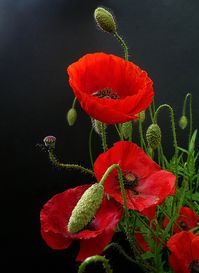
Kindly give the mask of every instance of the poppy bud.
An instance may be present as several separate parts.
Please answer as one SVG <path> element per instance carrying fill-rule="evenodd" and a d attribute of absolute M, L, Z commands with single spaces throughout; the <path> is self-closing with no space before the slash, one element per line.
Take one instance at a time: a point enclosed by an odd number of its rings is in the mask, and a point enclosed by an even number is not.
<path fill-rule="evenodd" d="M 76 233 L 82 230 L 92 219 L 95 216 L 96 212 L 100 205 L 102 201 L 104 192 L 104 186 L 98 183 L 95 183 L 85 191 L 73 210 L 67 226 L 68 231 L 72 233 Z"/>
<path fill-rule="evenodd" d="M 123 123 L 121 127 L 121 130 L 122 134 L 126 140 L 127 139 L 130 138 L 132 135 L 132 122 L 125 122 L 127 123 Z"/>
<path fill-rule="evenodd" d="M 145 118 L 145 111 L 144 110 L 142 111 L 138 114 L 139 118 L 140 121 L 143 122 L 144 122 Z"/>
<path fill-rule="evenodd" d="M 69 126 L 73 126 L 75 124 L 77 117 L 77 113 L 75 108 L 71 108 L 68 112 L 67 115 L 67 119 Z"/>
<path fill-rule="evenodd" d="M 182 115 L 179 121 L 179 125 L 181 129 L 185 129 L 187 127 L 188 121 L 186 116 L 184 115 Z"/>
<path fill-rule="evenodd" d="M 46 147 L 51 148 L 55 148 L 56 138 L 57 137 L 51 136 L 46 136 L 43 140 L 44 143 Z"/>
<path fill-rule="evenodd" d="M 102 134 L 103 127 L 103 123 L 101 121 L 91 118 L 92 125 L 96 133 L 100 135 Z"/>
<path fill-rule="evenodd" d="M 161 132 L 160 127 L 156 124 L 151 124 L 148 128 L 146 133 L 146 137 L 148 144 L 148 146 L 152 148 L 152 149 L 156 149 L 160 143 L 161 141 Z"/>
<path fill-rule="evenodd" d="M 116 24 L 113 16 L 108 10 L 101 7 L 97 7 L 99 8 L 95 9 L 94 16 L 96 22 L 99 27 L 103 30 L 110 33 L 115 33 L 116 31 Z"/>

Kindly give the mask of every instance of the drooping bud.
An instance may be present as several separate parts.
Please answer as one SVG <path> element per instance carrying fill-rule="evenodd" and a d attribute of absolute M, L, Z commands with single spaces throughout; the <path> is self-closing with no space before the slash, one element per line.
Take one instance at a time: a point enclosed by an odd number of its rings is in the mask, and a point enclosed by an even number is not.
<path fill-rule="evenodd" d="M 146 133 L 146 137 L 149 148 L 150 146 L 152 149 L 156 149 L 159 145 L 161 142 L 161 132 L 160 127 L 156 124 L 151 124 L 148 128 Z"/>
<path fill-rule="evenodd" d="M 69 126 L 73 126 L 75 124 L 77 117 L 77 113 L 75 108 L 71 108 L 67 113 L 67 119 Z"/>
<path fill-rule="evenodd" d="M 143 122 L 144 122 L 145 118 L 145 110 L 142 111 L 138 114 L 139 118 L 140 121 Z"/>
<path fill-rule="evenodd" d="M 92 125 L 96 133 L 100 135 L 102 134 L 103 126 L 107 126 L 100 121 L 92 118 L 91 118 Z"/>
<path fill-rule="evenodd" d="M 99 207 L 102 201 L 104 192 L 104 188 L 102 184 L 96 183 L 95 183 L 85 191 L 73 210 L 67 226 L 68 231 L 72 233 L 76 233 L 80 231 L 88 224 L 89 224 L 95 215 L 97 210 Z"/>
<path fill-rule="evenodd" d="M 186 116 L 184 115 L 182 115 L 179 121 L 179 125 L 181 129 L 185 129 L 187 127 L 188 121 Z"/>
<path fill-rule="evenodd" d="M 51 136 L 46 136 L 43 140 L 44 143 L 46 147 L 51 148 L 55 148 L 56 138 L 57 137 Z"/>
<path fill-rule="evenodd" d="M 127 139 L 131 138 L 132 134 L 132 122 L 125 122 L 127 123 L 123 123 L 121 127 L 121 132 L 125 139 Z"/>
<path fill-rule="evenodd" d="M 110 33 L 115 33 L 116 31 L 116 24 L 113 16 L 107 9 L 100 7 L 99 7 L 95 9 L 94 16 L 96 22 L 99 27 L 103 30 Z"/>

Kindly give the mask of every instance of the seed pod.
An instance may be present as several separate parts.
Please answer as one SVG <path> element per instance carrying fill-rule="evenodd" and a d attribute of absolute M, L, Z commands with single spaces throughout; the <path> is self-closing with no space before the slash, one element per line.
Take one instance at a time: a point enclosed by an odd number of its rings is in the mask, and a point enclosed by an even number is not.
<path fill-rule="evenodd" d="M 187 127 L 188 121 L 186 116 L 184 115 L 182 115 L 179 121 L 179 125 L 181 129 L 185 129 Z"/>
<path fill-rule="evenodd" d="M 73 210 L 67 226 L 68 231 L 72 233 L 76 233 L 82 230 L 92 219 L 95 215 L 97 210 L 99 207 L 102 201 L 104 192 L 104 186 L 98 183 L 95 183 L 85 191 Z"/>
<path fill-rule="evenodd" d="M 115 33 L 116 31 L 116 24 L 113 15 L 106 9 L 101 7 L 97 7 L 99 8 L 95 9 L 94 16 L 96 22 L 99 27 L 103 30 L 110 33 Z"/>
<path fill-rule="evenodd" d="M 149 148 L 150 146 L 152 149 L 156 149 L 159 145 L 161 142 L 161 132 L 160 127 L 156 124 L 151 124 L 148 128 L 146 133 L 146 137 Z"/>
<path fill-rule="evenodd" d="M 130 138 L 132 135 L 132 123 L 131 121 L 129 122 L 123 123 L 121 127 L 121 130 L 122 134 L 126 140 L 127 139 Z"/>
<path fill-rule="evenodd" d="M 68 112 L 67 115 L 67 119 L 69 126 L 73 126 L 75 124 L 77 117 L 77 113 L 75 108 L 71 108 Z"/>

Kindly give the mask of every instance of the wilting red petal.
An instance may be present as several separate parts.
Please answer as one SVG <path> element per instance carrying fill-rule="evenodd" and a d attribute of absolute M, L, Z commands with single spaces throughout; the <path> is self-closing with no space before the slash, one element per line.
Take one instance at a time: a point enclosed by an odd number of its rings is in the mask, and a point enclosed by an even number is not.
<path fill-rule="evenodd" d="M 131 62 L 126 61 L 119 57 L 110 54 L 100 53 L 86 54 L 76 62 L 70 65 L 67 70 L 69 75 L 69 82 L 83 109 L 91 116 L 96 119 L 110 124 L 126 122 L 136 118 L 135 115 L 148 107 L 151 102 L 154 95 L 153 88 L 153 84 L 147 73 Z M 104 90 L 106 88 L 111 90 L 119 97 L 116 99 L 103 97 L 103 99 L 93 95 L 97 92 Z"/>
<path fill-rule="evenodd" d="M 126 194 L 127 204 L 128 208 L 133 209 L 140 211 L 155 205 L 162 203 L 168 195 L 173 195 L 175 192 L 175 185 L 176 177 L 171 173 L 165 170 L 161 170 L 159 166 L 149 157 L 145 154 L 143 150 L 135 144 L 127 141 L 120 141 L 116 143 L 115 142 L 114 146 L 107 151 L 101 154 L 96 160 L 94 166 L 94 170 L 97 179 L 99 182 L 105 172 L 111 165 L 115 164 L 119 164 L 125 179 L 125 174 L 131 173 L 136 177 L 137 181 L 135 186 L 126 186 L 125 190 Z M 107 178 L 104 183 L 105 191 L 113 197 L 117 201 L 123 204 L 123 198 L 121 194 L 120 186 L 118 181 L 117 170 L 113 170 Z"/>

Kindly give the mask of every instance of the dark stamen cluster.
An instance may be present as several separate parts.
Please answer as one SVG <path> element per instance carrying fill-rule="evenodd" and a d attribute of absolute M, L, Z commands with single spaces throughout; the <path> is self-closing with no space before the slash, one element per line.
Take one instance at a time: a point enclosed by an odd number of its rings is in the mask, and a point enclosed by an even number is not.
<path fill-rule="evenodd" d="M 116 99 L 120 99 L 120 95 L 119 97 L 118 94 L 114 92 L 110 89 L 108 88 L 104 88 L 104 89 L 93 93 L 93 94 L 91 95 L 96 96 L 99 98 Z"/>
<path fill-rule="evenodd" d="M 199 273 L 199 260 L 193 260 L 189 267 L 190 271 L 190 273 Z"/>

